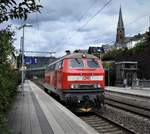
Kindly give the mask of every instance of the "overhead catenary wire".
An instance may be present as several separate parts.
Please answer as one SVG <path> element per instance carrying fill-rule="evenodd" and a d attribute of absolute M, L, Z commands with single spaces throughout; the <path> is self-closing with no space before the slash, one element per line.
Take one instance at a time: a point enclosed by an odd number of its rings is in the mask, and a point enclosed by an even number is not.
<path fill-rule="evenodd" d="M 127 27 L 130 25 L 135 24 L 133 23 L 137 23 L 137 21 L 142 21 L 140 20 L 146 17 L 149 17 L 149 27 L 150 25 L 150 19 L 149 12 L 145 14 L 141 14 L 136 17 L 136 18 L 131 21 L 127 23 L 125 23 L 126 27 Z M 145 31 L 147 27 L 148 26 L 145 27 L 140 30 L 136 30 L 135 34 L 136 33 L 140 33 Z M 101 40 L 99 39 L 95 39 L 97 40 L 94 40 L 91 44 L 96 42 Z M 131 32 L 130 36 L 136 35 L 132 33 Z M 114 30 L 114 32 L 115 32 L 115 31 Z M 103 32 L 103 34 L 104 34 L 104 33 Z M 101 33 L 101 35 L 102 35 L 102 34 Z M 128 34 L 128 36 L 129 36 L 129 35 Z M 112 42 L 113 42 L 113 41 L 112 40 Z M 107 43 L 106 42 L 106 44 L 107 44 Z M 127 29 L 127 28 L 126 28 L 126 29 Z"/>
<path fill-rule="evenodd" d="M 88 10 L 84 11 L 84 14 L 83 12 L 79 18 L 79 22 L 80 22 L 84 19 L 82 18 L 86 18 L 85 17 L 90 10 L 96 5 L 98 0 L 94 0 L 92 4 L 90 4 L 90 6 L 86 9 Z M 70 40 L 73 36 L 74 34 L 72 36 L 68 38 Z M 78 28 L 74 31 L 72 32 L 76 32 L 78 29 Z M 79 27 L 80 27 L 80 26 L 79 25 Z"/>
<path fill-rule="evenodd" d="M 141 14 L 136 17 L 136 18 L 129 22 L 125 24 L 127 28 L 125 29 L 129 29 L 128 25 L 129 27 L 129 25 L 133 25 L 133 24 L 138 22 L 142 20 L 144 18 L 149 17 L 150 12 L 149 12 L 145 14 Z M 140 33 L 144 31 L 145 31 L 148 26 L 143 27 L 145 28 L 141 28 L 141 30 L 138 29 L 137 31 L 137 29 L 133 31 L 136 31 L 133 33 L 130 33 L 131 36 L 136 34 L 133 34 L 136 33 Z M 130 30 L 131 30 L 131 29 L 130 28 Z"/>
<path fill-rule="evenodd" d="M 136 22 L 141 20 L 141 18 L 144 18 L 149 16 L 149 11 L 148 13 L 140 15 L 138 17 L 137 16 L 135 20 L 134 18 L 134 20 L 130 22 L 125 24 L 126 25 L 134 24 Z M 100 40 L 101 39 L 96 39 L 98 40 L 95 40 L 91 43 L 93 43 Z M 142 32 L 143 32 L 143 29 L 146 29 L 147 26 L 145 27 L 141 30 L 139 31 Z M 150 25 L 150 16 L 149 18 L 149 27 Z M 87 21 L 87 24 L 91 21 L 90 19 L 88 23 Z M 108 5 L 109 3 L 110 2 L 112 1 L 108 1 Z M 80 30 L 81 29 L 77 30 L 80 31 Z M 106 4 L 107 4 L 107 3 L 106 2 Z M 94 15 L 94 17 L 95 17 L 95 16 Z M 86 27 L 86 24 L 85 25 Z M 83 27 L 84 27 L 84 26 L 83 25 Z"/>
<path fill-rule="evenodd" d="M 79 22 L 83 21 L 82 20 L 92 8 L 96 5 L 97 1 L 98 0 L 94 0 L 93 2 L 87 9 L 79 18 Z"/>
<path fill-rule="evenodd" d="M 90 16 L 90 19 L 77 29 L 76 32 L 81 31 L 81 29 L 82 29 L 86 26 L 87 26 L 90 21 L 100 13 L 102 12 L 104 8 L 108 6 L 111 2 L 113 0 L 110 0 L 108 1 L 100 8 L 99 9 L 91 18 Z M 70 38 L 69 36 L 69 40 L 70 40 L 74 37 L 74 33 Z"/>
<path fill-rule="evenodd" d="M 142 19 L 150 16 L 150 12 L 148 12 L 148 13 L 140 15 L 131 21 L 125 24 L 126 25 L 130 25 L 131 23 L 131 25 L 138 21 L 141 21 Z"/>
<path fill-rule="evenodd" d="M 99 14 L 100 11 L 101 13 L 101 9 L 102 10 L 109 4 L 111 4 L 109 3 L 113 0 L 110 0 L 104 4 L 104 6 L 99 9 L 87 22 L 84 22 L 86 23 L 81 26 L 76 30 L 74 31 L 76 32 L 80 31 L 89 24 L 90 20 L 91 22 L 93 18 Z M 91 11 L 91 7 L 92 9 L 95 4 L 96 3 L 94 3 L 92 3 L 92 4 L 87 10 L 84 14 L 83 13 L 79 19 L 80 22 L 84 17 L 85 19 L 85 17 L 89 11 L 90 9 Z M 74 36 L 70 37 L 69 38 L 70 41 Z M 129 22 L 132 23 L 134 22 Z M 75 34 L 76 34 L 76 33 L 75 32 Z M 74 35 L 74 34 L 73 33 L 73 35 Z M 64 42 L 64 41 L 63 40 L 63 42 Z M 65 40 L 65 42 L 66 42 L 66 41 Z"/>
<path fill-rule="evenodd" d="M 102 7 L 90 18 L 87 22 L 77 29 L 77 31 L 79 31 L 85 27 L 85 25 L 86 27 L 88 23 L 95 17 L 100 13 L 102 12 L 104 8 L 108 6 L 111 2 L 113 0 L 110 0 L 106 2 L 103 6 L 104 7 Z"/>

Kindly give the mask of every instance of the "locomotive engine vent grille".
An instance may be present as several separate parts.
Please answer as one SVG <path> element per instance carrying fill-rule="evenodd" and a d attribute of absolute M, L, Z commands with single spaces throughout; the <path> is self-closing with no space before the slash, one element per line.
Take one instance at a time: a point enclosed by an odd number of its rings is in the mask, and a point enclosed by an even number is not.
<path fill-rule="evenodd" d="M 80 89 L 91 89 L 95 88 L 93 84 L 83 84 L 81 85 L 80 83 L 79 88 Z"/>

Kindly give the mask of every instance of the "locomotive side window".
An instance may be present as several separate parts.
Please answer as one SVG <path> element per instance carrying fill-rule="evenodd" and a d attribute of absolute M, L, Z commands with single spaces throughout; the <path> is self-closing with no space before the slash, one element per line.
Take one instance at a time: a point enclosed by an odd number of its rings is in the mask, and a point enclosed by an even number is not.
<path fill-rule="evenodd" d="M 88 59 L 87 62 L 88 67 L 91 68 L 99 68 L 100 66 L 96 60 L 94 59 Z"/>
<path fill-rule="evenodd" d="M 63 68 L 63 63 L 64 65 L 63 59 L 60 63 L 60 68 Z"/>
<path fill-rule="evenodd" d="M 57 71 L 59 69 L 60 63 L 61 62 L 57 62 L 55 68 Z"/>
<path fill-rule="evenodd" d="M 70 68 L 83 68 L 84 66 L 82 59 L 76 59 L 78 58 L 74 59 L 70 59 Z"/>
<path fill-rule="evenodd" d="M 48 70 L 51 71 L 49 70 L 54 70 L 56 65 L 57 64 L 53 64 L 49 66 Z"/>
<path fill-rule="evenodd" d="M 57 63 L 55 68 L 57 69 L 55 70 L 62 68 L 63 64 L 63 60 L 62 60 L 58 62 Z"/>
<path fill-rule="evenodd" d="M 53 64 L 52 66 L 52 70 L 56 70 L 55 69 L 56 64 Z"/>

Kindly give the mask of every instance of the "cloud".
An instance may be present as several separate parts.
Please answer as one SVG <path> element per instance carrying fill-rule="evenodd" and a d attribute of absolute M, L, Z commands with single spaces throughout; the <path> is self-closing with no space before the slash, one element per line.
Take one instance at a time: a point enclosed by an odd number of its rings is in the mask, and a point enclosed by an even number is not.
<path fill-rule="evenodd" d="M 74 50 L 77 49 L 87 49 L 89 45 L 94 43 L 94 42 L 98 43 L 115 41 L 116 30 L 120 5 L 121 4 L 123 16 L 125 27 L 126 35 L 131 35 L 135 34 L 139 31 L 145 30 L 145 29 L 148 24 L 148 18 L 150 2 L 149 0 L 131 0 L 133 1 L 125 0 L 117 0 L 113 1 L 99 14 L 95 17 L 84 27 L 80 30 L 77 30 L 80 28 L 106 3 L 106 0 L 47 0 L 42 0 L 41 3 L 44 7 L 41 11 L 41 14 L 35 13 L 29 16 L 28 20 L 25 22 L 16 20 L 10 22 L 14 24 L 14 25 L 18 27 L 24 23 L 29 23 L 34 26 L 31 28 L 26 28 L 25 35 L 25 50 L 42 51 L 56 51 L 56 56 L 62 56 L 65 52 L 66 49 Z M 22 35 L 22 31 L 16 30 L 16 39 L 15 44 L 16 48 L 19 48 L 19 42 Z M 139 19 L 137 18 L 143 16 Z"/>

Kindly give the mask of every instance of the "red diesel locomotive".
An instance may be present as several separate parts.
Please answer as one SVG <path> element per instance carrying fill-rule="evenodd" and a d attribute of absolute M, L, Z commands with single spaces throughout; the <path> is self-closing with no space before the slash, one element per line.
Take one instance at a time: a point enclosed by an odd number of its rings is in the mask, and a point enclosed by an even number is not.
<path fill-rule="evenodd" d="M 104 75 L 105 73 L 102 65 L 100 60 L 95 56 L 89 54 L 77 53 L 74 53 L 67 55 L 52 63 L 48 65 L 48 67 L 45 73 L 44 85 L 45 89 L 56 96 L 61 100 L 69 107 L 74 111 L 87 112 L 91 111 L 100 110 L 102 105 L 104 104 L 104 85 L 105 87 Z"/>

